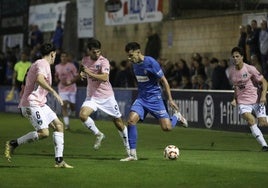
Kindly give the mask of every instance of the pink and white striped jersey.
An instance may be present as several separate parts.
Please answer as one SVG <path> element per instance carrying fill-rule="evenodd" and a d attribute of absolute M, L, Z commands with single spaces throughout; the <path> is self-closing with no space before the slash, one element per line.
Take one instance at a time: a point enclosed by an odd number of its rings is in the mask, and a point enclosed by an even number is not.
<path fill-rule="evenodd" d="M 58 87 L 58 91 L 59 93 L 66 92 L 76 92 L 77 90 L 77 88 L 76 83 L 71 84 L 73 85 L 66 86 L 62 83 L 66 83 L 70 81 L 75 77 L 79 74 L 78 73 L 77 69 L 74 65 L 74 64 L 69 62 L 65 64 L 61 63 L 56 65 L 55 68 L 55 74 L 58 78 L 59 80 Z"/>
<path fill-rule="evenodd" d="M 258 99 L 258 89 L 255 84 L 259 82 L 263 77 L 261 74 L 254 66 L 244 63 L 242 69 L 240 70 L 235 69 L 235 66 L 230 67 L 229 72 L 230 79 L 233 84 L 235 88 L 237 99 L 237 103 L 240 104 L 254 104 L 259 102 Z"/>
<path fill-rule="evenodd" d="M 87 97 L 94 97 L 103 99 L 114 95 L 114 93 L 111 85 L 109 81 L 104 82 L 93 78 L 87 77 Z M 82 60 L 82 65 L 83 65 L 90 69 L 90 71 L 91 71 L 96 74 L 101 73 L 105 73 L 109 74 L 110 70 L 110 65 L 108 60 L 102 56 L 99 57 L 97 61 L 92 60 L 89 56 L 85 56 Z"/>
<path fill-rule="evenodd" d="M 20 101 L 19 106 L 19 107 L 38 106 L 42 106 L 47 102 L 47 98 L 46 97 L 48 93 L 49 92 L 36 83 L 37 77 L 40 74 L 44 75 L 45 79 L 50 86 L 52 82 L 51 70 L 49 62 L 48 62 L 44 59 L 40 59 L 31 65 L 31 66 L 28 71 L 26 79 L 26 83 L 23 94 Z"/>

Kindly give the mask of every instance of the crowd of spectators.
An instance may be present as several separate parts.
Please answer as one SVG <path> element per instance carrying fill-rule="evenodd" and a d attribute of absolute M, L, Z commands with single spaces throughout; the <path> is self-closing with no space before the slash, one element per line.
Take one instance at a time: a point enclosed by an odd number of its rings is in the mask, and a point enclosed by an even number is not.
<path fill-rule="evenodd" d="M 206 55 L 202 56 L 199 52 L 194 52 L 189 60 L 180 58 L 173 62 L 166 58 L 160 57 L 161 45 L 156 45 L 157 43 L 161 44 L 160 36 L 150 27 L 147 34 L 147 43 L 145 49 L 145 55 L 149 55 L 155 57 L 161 66 L 171 87 L 175 89 L 191 89 L 206 90 L 210 89 L 219 90 L 228 90 L 232 88 L 228 78 L 228 67 L 232 65 L 232 58 L 228 59 L 219 59 L 215 57 L 210 57 Z M 256 20 L 252 20 L 250 25 L 241 25 L 239 28 L 240 36 L 236 45 L 244 50 L 244 59 L 246 63 L 254 65 L 264 76 L 268 81 L 268 36 L 267 21 L 264 20 L 260 22 L 261 27 L 257 27 L 258 24 Z M 21 62 L 20 55 L 22 53 L 26 54 L 28 58 L 24 62 L 34 62 L 39 56 L 39 47 L 44 41 L 43 34 L 36 25 L 30 25 L 29 42 L 29 49 L 23 50 L 18 54 L 16 49 L 12 48 L 7 48 L 6 53 L 0 52 L 0 85 L 11 85 L 14 72 L 14 67 L 17 62 Z M 131 63 L 126 60 L 119 62 L 110 61 L 111 68 L 110 77 L 110 81 L 113 87 L 121 87 L 123 88 L 136 86 L 136 81 L 131 67 Z M 58 20 L 57 26 L 51 36 L 51 40 L 57 47 L 57 56 L 59 57 L 62 49 L 63 37 L 63 32 L 62 23 Z M 71 53 L 68 61 L 73 62 L 78 69 L 79 67 L 78 63 Z M 54 67 L 60 62 L 60 58 L 56 58 Z M 78 86 L 82 86 L 86 84 L 82 81 L 78 81 Z M 52 66 L 52 75 L 55 69 Z"/>

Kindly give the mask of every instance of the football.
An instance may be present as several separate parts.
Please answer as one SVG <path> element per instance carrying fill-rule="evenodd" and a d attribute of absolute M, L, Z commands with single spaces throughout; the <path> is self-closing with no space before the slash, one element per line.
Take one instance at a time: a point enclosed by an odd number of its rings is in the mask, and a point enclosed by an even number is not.
<path fill-rule="evenodd" d="M 172 160 L 176 160 L 179 156 L 180 152 L 179 154 L 179 148 L 174 145 L 168 145 L 164 150 L 164 158 Z"/>

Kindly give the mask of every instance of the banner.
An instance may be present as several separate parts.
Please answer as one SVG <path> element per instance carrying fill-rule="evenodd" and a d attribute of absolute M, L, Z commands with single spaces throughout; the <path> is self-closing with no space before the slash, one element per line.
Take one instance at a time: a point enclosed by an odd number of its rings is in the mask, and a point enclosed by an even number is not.
<path fill-rule="evenodd" d="M 250 132 L 246 121 L 239 115 L 238 108 L 231 105 L 231 101 L 233 98 L 233 91 L 199 90 L 176 90 L 172 90 L 172 95 L 174 100 L 179 107 L 182 114 L 188 121 L 189 127 L 194 128 L 203 128 L 217 130 Z M 137 94 L 137 89 L 119 88 L 114 88 L 115 97 L 117 101 L 124 120 L 126 121 L 132 104 L 136 98 Z M 16 92 L 13 101 L 5 101 L 5 98 L 8 93 L 10 88 L 0 86 L 0 112 L 16 112 L 18 111 L 17 107 L 19 98 Z M 76 98 L 76 115 L 78 115 L 81 107 L 86 97 L 86 87 L 78 87 Z M 48 104 L 59 116 L 61 113 L 61 106 L 50 93 L 48 96 Z M 97 119 L 111 119 L 111 117 L 99 110 L 90 117 Z M 158 125 L 160 124 L 155 118 L 148 114 L 143 122 Z M 263 133 L 268 133 L 268 127 L 260 127 Z M 170 114 L 173 112 L 169 109 Z"/>
<path fill-rule="evenodd" d="M 78 38 L 86 38 L 93 37 L 94 35 L 94 17 L 93 19 L 94 11 L 94 1 L 92 0 L 77 0 L 77 10 L 78 14 L 77 27 Z"/>
<path fill-rule="evenodd" d="M 63 1 L 65 2 L 53 3 L 45 4 L 33 6 L 30 6 L 29 13 L 29 24 L 31 24 L 38 25 L 40 30 L 43 32 L 50 32 L 55 30 L 58 19 L 59 20 L 63 23 L 65 22 L 66 4 L 70 2 L 67 1 Z"/>
<path fill-rule="evenodd" d="M 22 49 L 23 47 L 23 33 L 19 33 L 17 34 L 4 35 L 3 37 L 2 50 L 4 52 L 6 52 L 7 48 L 14 48 L 19 47 L 17 48 Z"/>
<path fill-rule="evenodd" d="M 154 22 L 158 22 L 162 21 L 163 17 L 163 0 L 105 0 L 105 24 L 108 25 L 134 24 L 137 23 Z"/>
<path fill-rule="evenodd" d="M 250 25 L 252 20 L 256 20 L 259 27 L 261 26 L 261 22 L 262 20 L 266 20 L 267 22 L 268 18 L 267 20 L 268 17 L 266 12 L 264 13 L 259 13 L 243 14 L 242 17 L 242 24 L 245 25 L 249 24 Z"/>

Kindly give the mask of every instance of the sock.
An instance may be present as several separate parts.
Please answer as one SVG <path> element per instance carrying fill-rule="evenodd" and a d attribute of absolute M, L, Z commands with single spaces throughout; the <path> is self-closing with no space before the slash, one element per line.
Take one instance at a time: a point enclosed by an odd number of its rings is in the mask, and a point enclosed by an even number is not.
<path fill-rule="evenodd" d="M 96 126 L 93 120 L 89 117 L 88 118 L 84 123 L 85 126 L 92 131 L 93 134 L 96 135 L 100 132 L 98 128 Z"/>
<path fill-rule="evenodd" d="M 261 131 L 255 123 L 253 126 L 250 126 L 250 130 L 251 130 L 253 136 L 256 138 L 257 142 L 263 146 L 267 146 L 267 144 L 265 140 Z"/>
<path fill-rule="evenodd" d="M 174 128 L 179 120 L 177 116 L 173 115 L 170 117 L 170 119 L 172 127 L 173 128 Z"/>
<path fill-rule="evenodd" d="M 68 128 L 69 124 L 69 118 L 70 117 L 66 116 L 64 117 L 63 118 L 64 123 Z"/>
<path fill-rule="evenodd" d="M 136 149 L 137 137 L 137 129 L 136 125 L 129 125 L 127 129 L 128 131 L 128 137 L 129 141 L 130 149 Z"/>
<path fill-rule="evenodd" d="M 32 131 L 34 132 L 30 132 L 23 136 L 17 139 L 18 146 L 19 145 L 27 143 L 33 142 L 39 139 L 37 131 Z"/>
<path fill-rule="evenodd" d="M 60 160 L 60 156 L 61 158 L 63 157 L 64 143 L 64 136 L 63 132 L 55 132 L 57 131 L 53 132 L 54 147 L 55 153 L 55 159 Z"/>
<path fill-rule="evenodd" d="M 130 149 L 128 139 L 128 131 L 126 126 L 125 126 L 123 131 L 118 131 L 120 136 L 121 136 L 121 137 L 123 141 L 123 143 L 126 149 L 129 150 Z"/>

